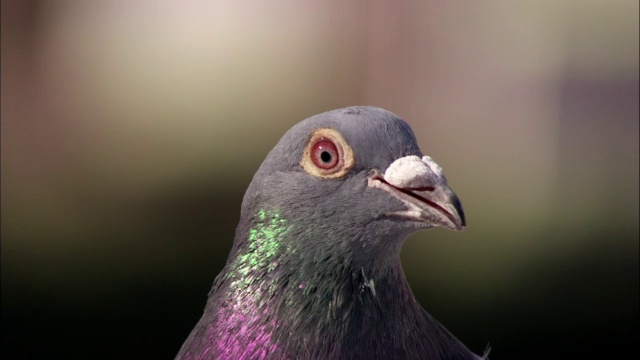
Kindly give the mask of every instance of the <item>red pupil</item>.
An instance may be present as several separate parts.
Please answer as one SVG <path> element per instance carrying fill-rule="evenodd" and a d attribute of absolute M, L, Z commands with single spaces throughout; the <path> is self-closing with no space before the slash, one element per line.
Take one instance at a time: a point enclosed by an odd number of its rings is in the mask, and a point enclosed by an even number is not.
<path fill-rule="evenodd" d="M 318 167 L 324 169 L 330 169 L 336 166 L 338 163 L 339 158 L 337 149 L 335 145 L 332 141 L 323 139 L 317 142 L 313 147 L 311 156 L 314 164 Z"/>

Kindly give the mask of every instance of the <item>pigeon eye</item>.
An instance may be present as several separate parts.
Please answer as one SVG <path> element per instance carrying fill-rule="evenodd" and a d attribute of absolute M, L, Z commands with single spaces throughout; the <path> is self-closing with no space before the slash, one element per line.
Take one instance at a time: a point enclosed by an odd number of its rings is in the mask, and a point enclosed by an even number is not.
<path fill-rule="evenodd" d="M 313 146 L 310 156 L 313 163 L 318 167 L 325 170 L 330 169 L 338 165 L 339 161 L 339 154 L 337 149 L 335 145 L 331 140 L 322 139 Z"/>
<path fill-rule="evenodd" d="M 336 130 L 327 128 L 322 128 L 316 130 L 311 136 L 303 154 L 300 164 L 306 172 L 314 176 L 324 178 L 338 178 L 347 174 L 355 164 L 353 152 L 341 135 Z"/>

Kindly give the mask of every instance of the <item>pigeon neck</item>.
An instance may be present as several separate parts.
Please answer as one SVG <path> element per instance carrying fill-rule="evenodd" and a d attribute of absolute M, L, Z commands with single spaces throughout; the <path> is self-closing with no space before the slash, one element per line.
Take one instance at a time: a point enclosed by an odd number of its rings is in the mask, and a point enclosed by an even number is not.
<path fill-rule="evenodd" d="M 239 358 L 262 358 L 261 354 L 279 354 L 283 357 L 302 354 L 309 349 L 322 352 L 326 358 L 343 358 L 347 354 L 365 358 L 385 353 L 393 357 L 404 357 L 406 349 L 432 337 L 441 343 L 447 332 L 421 308 L 409 287 L 398 258 L 381 266 L 372 261 L 365 265 L 355 260 L 349 251 L 331 253 L 341 253 L 338 257 L 325 256 L 320 252 L 303 252 L 292 245 L 290 235 L 304 236 L 276 211 L 258 211 L 252 221 L 253 225 L 245 230 L 239 226 L 234 250 L 224 271 L 218 278 L 210 295 L 208 309 L 216 309 L 214 313 L 205 314 L 203 328 L 207 328 L 216 353 L 243 355 Z M 451 336 L 451 344 L 457 346 L 457 340 Z M 298 239 L 302 243 L 310 244 L 309 239 Z"/>

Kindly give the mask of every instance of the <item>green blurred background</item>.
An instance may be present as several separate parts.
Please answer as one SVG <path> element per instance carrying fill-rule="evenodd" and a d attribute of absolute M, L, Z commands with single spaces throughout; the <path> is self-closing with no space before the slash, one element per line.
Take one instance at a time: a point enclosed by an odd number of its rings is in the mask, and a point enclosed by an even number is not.
<path fill-rule="evenodd" d="M 625 351 L 638 355 L 639 332 L 639 109 L 638 50 L 639 4 L 637 0 L 459 1 L 126 1 L 2 1 L 1 205 L 2 355 L 4 359 L 75 358 L 117 359 L 172 358 L 201 314 L 210 285 L 223 264 L 230 248 L 244 190 L 267 152 L 290 126 L 315 113 L 350 105 L 376 105 L 396 113 L 412 125 L 423 151 L 443 166 L 466 211 L 469 227 L 462 233 L 437 230 L 415 234 L 407 241 L 402 255 L 407 277 L 424 307 L 478 354 L 490 343 L 493 359 L 568 359 L 583 356 L 613 358 Z"/>

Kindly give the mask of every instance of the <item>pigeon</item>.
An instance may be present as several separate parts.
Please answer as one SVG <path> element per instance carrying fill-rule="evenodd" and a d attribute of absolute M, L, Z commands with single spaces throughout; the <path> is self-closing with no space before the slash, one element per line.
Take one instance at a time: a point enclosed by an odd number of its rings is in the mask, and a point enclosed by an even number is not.
<path fill-rule="evenodd" d="M 407 282 L 400 263 L 400 250 L 407 236 L 419 230 L 440 227 L 460 231 L 467 225 L 461 203 L 449 186 L 441 167 L 428 156 L 423 156 L 410 126 L 393 113 L 377 107 L 358 106 L 334 110 L 310 117 L 293 126 L 269 153 L 255 174 L 244 196 L 233 245 L 226 264 L 210 290 L 203 315 L 182 346 L 176 358 L 185 360 L 228 359 L 480 359 L 422 308 Z"/>

